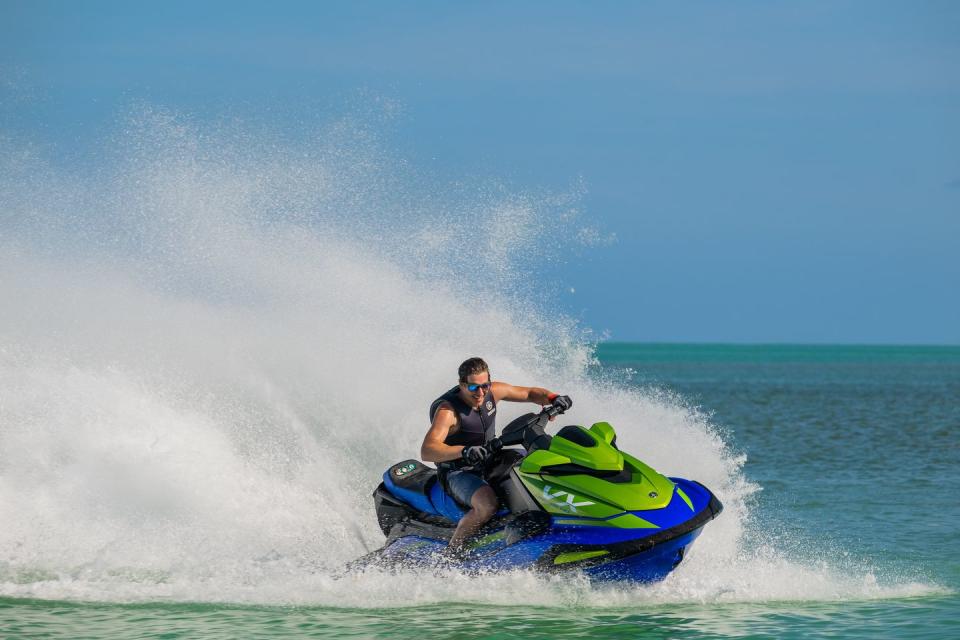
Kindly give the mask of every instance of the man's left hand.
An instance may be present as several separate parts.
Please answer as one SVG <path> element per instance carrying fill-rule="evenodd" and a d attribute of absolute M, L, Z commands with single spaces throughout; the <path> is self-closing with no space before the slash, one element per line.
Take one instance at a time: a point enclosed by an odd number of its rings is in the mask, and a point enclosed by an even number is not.
<path fill-rule="evenodd" d="M 564 413 L 572 407 L 572 400 L 569 396 L 553 393 L 548 396 L 549 403 L 554 407 L 559 410 L 559 413 Z M 548 419 L 551 421 L 555 420 L 556 416 L 555 414 Z"/>

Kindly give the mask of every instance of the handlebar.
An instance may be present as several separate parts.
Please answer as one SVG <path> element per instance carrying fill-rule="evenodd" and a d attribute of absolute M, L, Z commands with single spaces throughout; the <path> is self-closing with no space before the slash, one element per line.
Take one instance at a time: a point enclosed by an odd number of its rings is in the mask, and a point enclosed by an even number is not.
<path fill-rule="evenodd" d="M 500 437 L 493 438 L 487 445 L 493 454 L 506 446 L 522 443 L 529 452 L 537 448 L 548 448 L 551 438 L 545 431 L 546 423 L 551 419 L 566 412 L 562 408 L 552 405 L 544 405 L 539 414 L 529 413 L 514 420 L 505 427 Z"/>
<path fill-rule="evenodd" d="M 564 413 L 563 409 L 554 405 L 545 405 L 543 408 L 541 413 L 547 414 L 551 418 L 553 418 Z"/>

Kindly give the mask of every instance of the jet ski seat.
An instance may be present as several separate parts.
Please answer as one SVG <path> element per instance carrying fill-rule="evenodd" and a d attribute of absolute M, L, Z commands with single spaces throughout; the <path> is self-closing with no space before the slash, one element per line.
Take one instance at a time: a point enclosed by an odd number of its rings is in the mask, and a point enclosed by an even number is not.
<path fill-rule="evenodd" d="M 444 492 L 438 480 L 436 469 L 427 466 L 420 461 L 409 459 L 391 466 L 383 475 L 384 485 L 391 494 L 422 512 L 443 517 L 453 522 L 458 522 L 467 511 Z"/>

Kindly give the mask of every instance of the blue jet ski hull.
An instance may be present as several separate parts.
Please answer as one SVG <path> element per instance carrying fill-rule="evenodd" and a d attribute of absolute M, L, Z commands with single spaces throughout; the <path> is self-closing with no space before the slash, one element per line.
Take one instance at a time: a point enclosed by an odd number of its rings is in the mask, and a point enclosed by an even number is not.
<path fill-rule="evenodd" d="M 630 582 L 647 583 L 663 580 L 681 562 L 689 547 L 702 531 L 701 527 L 675 538 L 659 544 L 647 551 L 638 552 L 620 559 L 603 562 L 599 559 L 593 562 L 586 560 L 570 563 L 569 568 L 575 568 L 594 582 Z M 532 541 L 518 545 L 514 549 L 489 556 L 468 554 L 456 563 L 460 570 L 482 572 L 532 569 L 537 570 L 551 569 L 538 560 L 559 542 L 548 537 L 538 541 Z M 379 552 L 380 560 L 388 565 L 401 566 L 437 566 L 447 547 L 446 541 L 410 535 L 399 538 Z M 552 567 L 556 570 L 567 568 L 561 565 Z"/>
<path fill-rule="evenodd" d="M 435 566 L 452 562 L 461 570 L 481 572 L 530 569 L 550 573 L 577 569 L 592 580 L 647 582 L 662 580 L 679 564 L 705 524 L 722 512 L 722 504 L 707 488 L 696 482 L 680 478 L 670 478 L 675 483 L 674 496 L 665 509 L 631 512 L 636 516 L 656 525 L 653 529 L 625 529 L 607 526 L 593 518 L 548 513 L 542 509 L 520 510 L 514 500 L 505 500 L 513 509 L 505 509 L 470 541 L 463 552 L 451 561 L 447 553 L 448 541 L 464 511 L 445 494 L 430 469 L 408 461 L 389 470 L 374 495 L 381 526 L 388 538 L 383 548 L 357 562 L 362 565 L 373 563 L 390 566 Z M 407 486 L 396 486 L 396 468 L 410 468 L 401 475 L 418 474 L 418 479 L 403 480 Z M 511 491 L 509 480 L 501 486 L 509 498 Z"/>

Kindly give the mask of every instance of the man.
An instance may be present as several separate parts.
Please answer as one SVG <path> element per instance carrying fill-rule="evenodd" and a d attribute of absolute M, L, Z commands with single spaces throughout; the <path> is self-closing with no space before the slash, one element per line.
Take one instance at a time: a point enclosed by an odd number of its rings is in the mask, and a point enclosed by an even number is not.
<path fill-rule="evenodd" d="M 440 480 L 447 492 L 463 505 L 469 506 L 469 510 L 460 521 L 449 543 L 452 552 L 461 552 L 466 539 L 474 533 L 497 512 L 498 500 L 493 489 L 482 477 L 484 463 L 491 453 L 487 445 L 495 436 L 496 405 L 498 401 L 530 402 L 542 405 L 553 404 L 565 410 L 573 406 L 569 396 L 560 396 L 544 388 L 514 386 L 504 382 L 491 381 L 489 367 L 481 358 L 473 357 L 463 362 L 458 369 L 459 384 L 435 400 L 430 407 L 431 426 L 424 439 L 421 449 L 421 457 L 424 461 L 437 463 Z"/>

